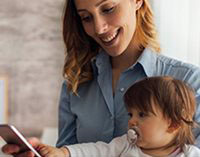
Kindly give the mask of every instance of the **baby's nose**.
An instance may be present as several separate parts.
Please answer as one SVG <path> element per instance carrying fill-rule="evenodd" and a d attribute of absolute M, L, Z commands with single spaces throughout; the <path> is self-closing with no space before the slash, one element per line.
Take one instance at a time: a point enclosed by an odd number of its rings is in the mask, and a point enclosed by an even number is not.
<path fill-rule="evenodd" d="M 132 117 L 132 118 L 129 119 L 128 124 L 130 128 L 131 128 L 138 125 L 137 119 Z"/>

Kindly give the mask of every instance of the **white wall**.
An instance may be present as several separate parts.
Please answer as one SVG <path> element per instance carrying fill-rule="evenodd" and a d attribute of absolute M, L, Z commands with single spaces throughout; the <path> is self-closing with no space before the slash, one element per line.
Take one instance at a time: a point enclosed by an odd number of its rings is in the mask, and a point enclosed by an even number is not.
<path fill-rule="evenodd" d="M 200 0 L 165 0 L 153 1 L 151 0 L 155 16 L 155 20 L 158 28 L 162 50 L 162 53 L 168 56 L 182 60 L 193 64 L 200 65 L 200 10 L 199 8 L 200 4 Z"/>

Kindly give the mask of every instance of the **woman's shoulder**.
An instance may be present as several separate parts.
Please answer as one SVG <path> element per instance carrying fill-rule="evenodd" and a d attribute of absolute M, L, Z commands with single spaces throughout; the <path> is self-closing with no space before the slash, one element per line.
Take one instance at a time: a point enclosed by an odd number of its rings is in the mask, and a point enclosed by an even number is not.
<path fill-rule="evenodd" d="M 66 80 L 63 80 L 62 83 L 62 87 L 61 85 L 62 90 L 67 90 L 68 86 L 68 84 Z"/>
<path fill-rule="evenodd" d="M 61 99 L 66 98 L 68 98 L 70 93 L 68 89 L 68 84 L 66 80 L 63 80 L 61 87 L 61 91 L 60 95 Z"/>
<path fill-rule="evenodd" d="M 142 64 L 143 67 L 149 71 L 151 71 L 150 75 L 158 75 L 173 74 L 178 71 L 183 73 L 187 73 L 189 72 L 193 73 L 194 72 L 199 72 L 200 74 L 200 67 L 197 66 L 171 57 L 163 55 L 161 51 L 161 53 L 158 53 L 148 48 L 146 48 L 143 52 L 141 56 L 138 60 L 140 64 Z"/>
<path fill-rule="evenodd" d="M 197 66 L 190 63 L 185 62 L 177 59 L 166 56 L 162 54 L 155 54 L 156 56 L 155 66 L 156 72 L 155 70 L 156 75 L 168 75 L 174 77 L 178 79 L 185 80 L 187 81 L 188 79 L 191 80 L 189 79 L 200 77 L 200 67 Z"/>
<path fill-rule="evenodd" d="M 200 67 L 197 66 L 193 64 L 185 62 L 186 61 L 182 61 L 168 56 L 166 56 L 162 54 L 158 54 L 157 57 L 157 62 L 164 65 L 164 66 L 173 68 L 178 69 L 182 69 L 191 70 L 193 71 L 200 70 Z"/>
<path fill-rule="evenodd" d="M 197 66 L 168 56 L 163 55 L 161 51 L 161 53 L 157 53 L 155 52 L 150 49 L 146 49 L 143 53 L 142 57 L 140 58 L 140 62 L 143 66 L 146 71 L 150 71 L 148 76 L 170 76 L 188 83 L 189 84 L 196 90 L 200 88 L 200 83 L 198 79 L 199 77 L 200 79 L 200 67 Z"/>

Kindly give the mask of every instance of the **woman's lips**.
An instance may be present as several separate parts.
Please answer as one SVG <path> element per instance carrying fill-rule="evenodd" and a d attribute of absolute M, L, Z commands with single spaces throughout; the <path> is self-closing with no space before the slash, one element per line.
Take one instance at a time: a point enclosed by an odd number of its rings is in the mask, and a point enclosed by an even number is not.
<path fill-rule="evenodd" d="M 102 43 L 106 46 L 112 46 L 116 41 L 118 37 L 120 32 L 120 27 L 116 32 L 111 35 L 107 37 L 101 37 L 100 39 Z"/>
<path fill-rule="evenodd" d="M 107 43 L 111 41 L 117 36 L 118 32 L 119 31 L 115 31 L 115 32 L 108 36 L 100 39 L 102 40 L 102 41 Z"/>

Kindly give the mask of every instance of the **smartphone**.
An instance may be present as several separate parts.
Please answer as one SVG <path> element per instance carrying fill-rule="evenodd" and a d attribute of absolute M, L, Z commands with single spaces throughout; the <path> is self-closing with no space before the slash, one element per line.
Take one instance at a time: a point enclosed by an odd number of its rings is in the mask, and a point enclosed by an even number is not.
<path fill-rule="evenodd" d="M 0 135 L 7 144 L 14 144 L 19 145 L 22 150 L 22 152 L 25 151 L 32 151 L 36 156 L 37 157 L 42 157 L 32 146 L 32 145 L 28 143 L 28 142 L 25 138 L 14 126 L 6 124 L 0 124 Z"/>

